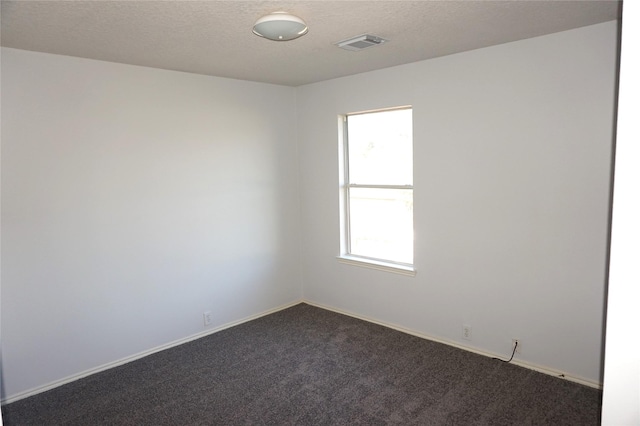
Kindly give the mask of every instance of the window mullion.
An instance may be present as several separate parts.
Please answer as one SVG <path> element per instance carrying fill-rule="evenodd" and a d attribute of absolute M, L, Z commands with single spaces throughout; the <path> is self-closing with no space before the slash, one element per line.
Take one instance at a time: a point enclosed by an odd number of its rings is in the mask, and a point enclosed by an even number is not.
<path fill-rule="evenodd" d="M 348 187 L 353 188 L 361 188 L 384 189 L 406 189 L 410 190 L 413 189 L 413 185 L 395 185 L 373 184 L 356 184 L 348 183 Z"/>

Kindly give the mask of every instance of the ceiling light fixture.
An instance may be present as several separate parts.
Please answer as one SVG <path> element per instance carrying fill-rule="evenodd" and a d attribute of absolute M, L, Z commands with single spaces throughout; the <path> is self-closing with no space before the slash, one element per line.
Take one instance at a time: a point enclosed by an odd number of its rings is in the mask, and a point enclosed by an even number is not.
<path fill-rule="evenodd" d="M 262 17 L 255 22 L 253 29 L 253 33 L 261 37 L 276 41 L 286 41 L 295 39 L 302 36 L 308 32 L 308 28 L 305 22 L 300 18 L 285 12 L 275 12 Z"/>

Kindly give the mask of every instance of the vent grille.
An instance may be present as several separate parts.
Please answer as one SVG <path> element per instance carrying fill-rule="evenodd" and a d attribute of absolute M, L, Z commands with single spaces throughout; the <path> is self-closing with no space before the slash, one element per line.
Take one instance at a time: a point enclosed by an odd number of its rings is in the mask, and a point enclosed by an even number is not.
<path fill-rule="evenodd" d="M 359 51 L 367 48 L 383 44 L 389 40 L 387 40 L 377 36 L 365 34 L 335 43 L 338 47 L 346 50 L 355 51 Z"/>

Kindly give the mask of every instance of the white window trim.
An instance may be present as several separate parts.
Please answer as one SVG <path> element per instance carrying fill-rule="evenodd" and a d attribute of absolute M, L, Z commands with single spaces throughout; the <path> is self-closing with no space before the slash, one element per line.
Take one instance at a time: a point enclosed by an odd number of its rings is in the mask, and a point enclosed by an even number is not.
<path fill-rule="evenodd" d="M 414 189 L 413 185 L 382 185 L 348 184 L 349 178 L 349 173 L 347 161 L 348 153 L 347 120 L 348 115 L 354 115 L 385 111 L 390 111 L 404 109 L 412 109 L 411 105 L 399 107 L 367 111 L 359 113 L 351 113 L 338 116 L 339 165 L 340 211 L 340 255 L 336 257 L 340 263 L 409 276 L 416 276 L 415 264 L 408 264 L 387 260 L 372 258 L 350 254 L 349 205 L 349 188 L 375 188 L 398 189 Z"/>
<path fill-rule="evenodd" d="M 407 276 L 415 276 L 417 272 L 414 266 L 412 265 L 397 263 L 386 261 L 347 254 L 342 254 L 337 257 L 338 261 L 342 263 L 377 270 L 394 273 Z"/>

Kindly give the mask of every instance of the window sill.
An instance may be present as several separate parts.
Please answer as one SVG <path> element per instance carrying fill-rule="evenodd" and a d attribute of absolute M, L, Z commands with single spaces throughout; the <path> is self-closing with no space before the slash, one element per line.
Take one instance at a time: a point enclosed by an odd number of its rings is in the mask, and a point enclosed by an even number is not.
<path fill-rule="evenodd" d="M 405 265 L 359 257 L 346 255 L 339 255 L 337 258 L 340 263 L 348 264 L 357 266 L 367 268 L 389 272 L 407 276 L 416 276 L 416 271 L 413 266 Z"/>

